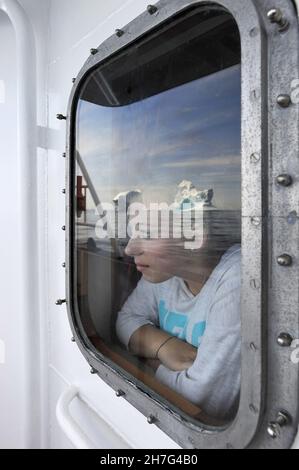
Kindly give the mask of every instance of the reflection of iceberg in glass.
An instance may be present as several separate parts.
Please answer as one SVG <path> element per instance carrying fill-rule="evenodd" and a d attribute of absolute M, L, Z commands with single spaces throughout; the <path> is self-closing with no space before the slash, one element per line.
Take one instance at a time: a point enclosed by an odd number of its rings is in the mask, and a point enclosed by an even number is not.
<path fill-rule="evenodd" d="M 123 192 L 119 193 L 113 200 L 116 206 L 119 205 L 120 201 L 125 201 L 127 207 L 132 203 L 138 202 L 142 202 L 142 197 L 141 199 L 142 192 L 139 190 L 129 190 L 131 191 Z"/>
<path fill-rule="evenodd" d="M 142 203 L 142 192 L 137 189 L 135 190 L 131 190 L 119 193 L 113 200 L 115 207 L 115 230 L 116 238 L 120 243 L 126 245 L 128 238 L 128 226 L 131 215 L 130 214 L 130 207 L 134 207 L 134 204 L 138 203 Z"/>
<path fill-rule="evenodd" d="M 178 186 L 179 190 L 175 198 L 175 204 L 177 205 L 178 209 L 183 208 L 183 205 L 189 205 L 192 207 L 199 204 L 205 207 L 212 207 L 212 201 L 214 194 L 213 189 L 204 190 L 198 189 L 194 186 L 192 182 L 187 180 L 183 180 Z"/>

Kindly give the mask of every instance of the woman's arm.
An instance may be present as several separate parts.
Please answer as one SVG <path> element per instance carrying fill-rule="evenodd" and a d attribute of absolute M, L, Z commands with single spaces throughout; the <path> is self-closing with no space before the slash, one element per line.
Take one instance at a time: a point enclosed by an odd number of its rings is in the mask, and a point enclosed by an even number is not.
<path fill-rule="evenodd" d="M 155 290 L 157 286 L 153 285 L 141 278 L 137 286 L 124 304 L 117 317 L 116 326 L 116 332 L 119 339 L 125 346 L 129 350 L 129 342 L 135 332 L 143 327 L 148 326 L 157 327 L 159 323 L 158 314 L 158 309 Z M 142 345 L 138 346 L 137 344 L 136 354 L 144 357 L 151 357 L 150 354 L 143 356 L 142 351 Z"/>
<path fill-rule="evenodd" d="M 196 357 L 197 349 L 191 345 L 177 338 L 172 336 L 164 331 L 151 325 L 144 325 L 134 332 L 131 337 L 129 343 L 129 350 L 135 355 L 150 359 L 158 359 L 166 367 L 174 371 L 181 371 L 186 369 L 192 365 Z"/>
<path fill-rule="evenodd" d="M 195 361 L 188 369 L 180 372 L 174 371 L 162 364 L 157 370 L 156 377 L 160 381 L 203 409 L 210 415 L 225 419 L 234 413 L 240 389 L 241 359 L 241 336 L 240 313 L 240 272 L 235 268 L 234 272 L 230 272 L 219 287 L 214 298 L 208 318 L 205 333 L 201 341 Z"/>
<path fill-rule="evenodd" d="M 146 358 L 157 359 L 156 353 L 162 343 L 169 338 L 169 334 L 151 325 L 147 324 L 147 325 L 142 326 L 135 331 L 130 338 L 129 343 L 129 350 L 134 354 Z"/>
<path fill-rule="evenodd" d="M 155 365 L 154 370 L 159 363 L 157 359 L 170 370 L 181 371 L 189 367 L 193 362 L 196 356 L 196 348 L 172 336 L 159 328 L 158 307 L 155 293 L 157 287 L 142 279 L 133 292 L 127 300 L 118 315 L 116 326 L 116 330 L 119 338 L 124 345 L 134 354 L 143 358 L 155 360 L 151 365 Z"/>

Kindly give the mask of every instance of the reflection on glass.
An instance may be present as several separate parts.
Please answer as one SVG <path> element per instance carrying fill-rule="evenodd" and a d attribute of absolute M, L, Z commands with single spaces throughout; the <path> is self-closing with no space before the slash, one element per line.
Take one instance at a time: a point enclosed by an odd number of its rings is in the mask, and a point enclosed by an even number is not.
<path fill-rule="evenodd" d="M 78 100 L 76 123 L 75 186 L 76 190 L 74 283 L 78 305 L 78 322 L 91 343 L 103 354 L 172 404 L 192 416 L 201 419 L 204 413 L 220 420 L 232 419 L 237 409 L 240 383 L 240 354 L 241 342 L 240 319 L 241 246 L 240 233 L 241 191 L 240 43 L 237 28 L 229 15 L 222 11 L 196 9 L 175 20 L 151 40 L 146 39 L 98 67 L 86 80 Z"/>

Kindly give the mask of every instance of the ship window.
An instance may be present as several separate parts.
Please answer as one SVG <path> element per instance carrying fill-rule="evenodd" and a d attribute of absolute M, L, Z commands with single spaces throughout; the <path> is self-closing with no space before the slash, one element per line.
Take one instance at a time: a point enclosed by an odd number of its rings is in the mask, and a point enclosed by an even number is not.
<path fill-rule="evenodd" d="M 74 276 L 73 283 L 78 324 L 89 346 L 155 397 L 196 422 L 226 423 L 234 418 L 237 410 L 240 390 L 241 348 L 240 276 L 241 262 L 241 76 L 239 31 L 233 18 L 225 11 L 213 8 L 196 8 L 178 16 L 162 28 L 95 67 L 84 80 L 77 99 L 73 186 L 75 199 L 74 224 Z"/>

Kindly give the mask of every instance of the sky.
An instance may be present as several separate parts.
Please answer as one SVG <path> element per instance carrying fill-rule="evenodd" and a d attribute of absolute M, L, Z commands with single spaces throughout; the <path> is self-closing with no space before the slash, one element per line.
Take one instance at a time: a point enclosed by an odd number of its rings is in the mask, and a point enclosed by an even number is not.
<path fill-rule="evenodd" d="M 142 190 L 144 204 L 159 202 L 173 203 L 178 190 L 177 186 L 183 180 L 190 180 L 197 189 L 214 189 L 213 205 L 221 209 L 241 209 L 241 69 L 238 65 L 158 94 L 127 106 L 113 107 L 106 107 L 79 100 L 77 112 L 77 149 L 80 153 L 95 187 L 102 202 L 111 202 L 117 194 L 124 191 Z M 93 209 L 92 201 L 89 197 L 88 208 Z"/>

